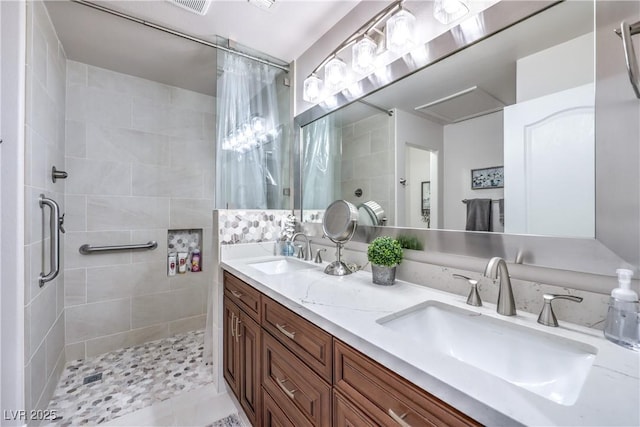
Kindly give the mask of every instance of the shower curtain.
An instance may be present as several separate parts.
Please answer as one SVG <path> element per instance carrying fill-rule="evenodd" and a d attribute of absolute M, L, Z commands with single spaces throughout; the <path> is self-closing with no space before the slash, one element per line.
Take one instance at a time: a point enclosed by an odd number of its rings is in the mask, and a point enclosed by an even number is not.
<path fill-rule="evenodd" d="M 282 197 L 281 166 L 284 133 L 279 114 L 276 82 L 277 70 L 267 65 L 226 52 L 221 52 L 219 59 L 221 63 L 222 73 L 218 81 L 216 173 L 216 208 L 263 209 L 280 207 Z"/>
<path fill-rule="evenodd" d="M 333 201 L 340 198 L 341 170 L 340 166 L 341 148 L 341 132 L 336 126 L 336 121 L 334 115 L 328 115 L 306 126 L 303 131 L 303 144 L 304 149 L 303 156 L 302 201 L 303 209 L 309 210 L 324 209 Z"/>

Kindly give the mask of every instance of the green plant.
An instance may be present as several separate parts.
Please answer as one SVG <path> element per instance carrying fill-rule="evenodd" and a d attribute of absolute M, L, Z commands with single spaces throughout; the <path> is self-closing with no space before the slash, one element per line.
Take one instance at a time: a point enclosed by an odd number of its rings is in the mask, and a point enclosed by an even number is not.
<path fill-rule="evenodd" d="M 403 249 L 422 250 L 423 246 L 415 236 L 397 235 L 396 239 L 400 244 Z"/>
<path fill-rule="evenodd" d="M 400 264 L 403 258 L 403 249 L 398 241 L 388 236 L 382 236 L 375 239 L 369 246 L 367 252 L 368 260 L 373 264 L 390 267 Z"/>

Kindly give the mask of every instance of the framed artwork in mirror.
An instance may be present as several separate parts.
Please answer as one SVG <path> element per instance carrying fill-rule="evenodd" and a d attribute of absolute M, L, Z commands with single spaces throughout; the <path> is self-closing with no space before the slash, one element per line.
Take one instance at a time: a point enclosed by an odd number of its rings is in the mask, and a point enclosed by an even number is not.
<path fill-rule="evenodd" d="M 496 166 L 487 168 L 473 169 L 471 171 L 471 189 L 474 190 L 479 189 L 502 188 L 504 187 L 504 166 Z"/>

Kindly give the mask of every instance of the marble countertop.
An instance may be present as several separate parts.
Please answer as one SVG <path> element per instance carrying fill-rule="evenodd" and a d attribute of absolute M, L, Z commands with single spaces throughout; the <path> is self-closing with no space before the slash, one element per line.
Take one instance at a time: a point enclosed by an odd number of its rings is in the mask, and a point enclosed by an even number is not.
<path fill-rule="evenodd" d="M 554 328 L 542 326 L 536 322 L 537 316 L 521 311 L 514 318 L 497 315 L 494 304 L 485 302 L 483 307 L 469 307 L 464 297 L 401 281 L 388 288 L 371 284 L 371 272 L 361 271 L 348 276 L 334 277 L 323 273 L 324 265 L 312 264 L 311 268 L 279 274 L 264 274 L 249 264 L 275 259 L 272 244 L 223 246 L 221 267 L 244 280 L 260 291 L 432 394 L 485 425 L 498 426 L 512 426 L 516 424 L 544 426 L 556 425 L 561 426 L 639 426 L 640 419 L 640 353 L 620 347 L 604 339 L 600 331 L 560 321 L 560 327 Z M 425 350 L 414 340 L 380 324 L 376 320 L 426 301 L 435 301 L 532 330 L 591 346 L 598 351 L 575 403 L 568 405 L 557 403 L 447 355 Z"/>

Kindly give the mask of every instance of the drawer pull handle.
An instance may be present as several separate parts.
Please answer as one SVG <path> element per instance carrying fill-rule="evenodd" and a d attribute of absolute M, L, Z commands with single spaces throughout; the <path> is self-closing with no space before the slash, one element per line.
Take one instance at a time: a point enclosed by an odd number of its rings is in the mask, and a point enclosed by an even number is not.
<path fill-rule="evenodd" d="M 403 427 L 412 427 L 403 419 L 407 416 L 407 412 L 401 415 L 396 414 L 392 409 L 389 409 L 388 412 L 389 416 L 399 425 Z"/>
<path fill-rule="evenodd" d="M 234 290 L 230 290 L 230 291 L 234 297 L 238 298 L 238 299 L 242 298 L 243 294 Z"/>
<path fill-rule="evenodd" d="M 290 332 L 285 329 L 286 323 L 285 325 L 281 325 L 276 323 L 276 326 L 280 332 L 289 338 L 293 340 L 295 339 L 295 332 Z"/>
<path fill-rule="evenodd" d="M 287 389 L 284 385 L 285 382 L 289 380 L 285 379 L 281 379 L 277 377 L 276 378 L 277 384 L 290 399 L 294 399 L 294 393 L 298 390 L 291 390 Z"/>

